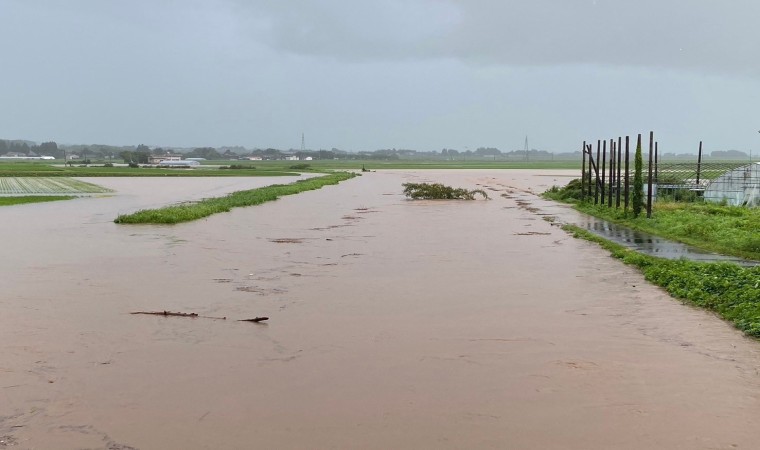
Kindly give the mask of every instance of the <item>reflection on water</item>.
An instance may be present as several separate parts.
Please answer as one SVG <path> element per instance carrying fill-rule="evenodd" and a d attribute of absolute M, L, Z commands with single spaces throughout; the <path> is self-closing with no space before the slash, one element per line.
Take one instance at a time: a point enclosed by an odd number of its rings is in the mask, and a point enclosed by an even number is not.
<path fill-rule="evenodd" d="M 680 243 L 664 239 L 656 236 L 602 220 L 594 217 L 582 215 L 575 225 L 586 229 L 600 236 L 645 254 L 671 259 L 685 258 L 691 260 L 708 262 L 723 261 L 732 262 L 747 266 L 753 266 L 759 263 L 739 258 L 712 253 Z"/>

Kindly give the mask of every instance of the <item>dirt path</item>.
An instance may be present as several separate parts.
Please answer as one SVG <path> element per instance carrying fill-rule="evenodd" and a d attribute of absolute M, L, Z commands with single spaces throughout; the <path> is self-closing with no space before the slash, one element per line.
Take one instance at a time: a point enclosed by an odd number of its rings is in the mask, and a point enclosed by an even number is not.
<path fill-rule="evenodd" d="M 66 207 L 53 204 L 0 211 L 0 231 L 5 237 L 0 293 L 0 449 L 194 449 L 301 448 L 752 449 L 760 442 L 760 346 L 708 313 L 679 304 L 592 244 L 575 240 L 503 194 L 514 189 L 539 191 L 567 180 L 565 171 L 397 171 L 372 173 L 336 186 L 174 227 L 116 226 L 108 221 L 115 213 L 155 199 L 140 189 L 122 185 L 118 198 L 78 200 Z M 487 189 L 493 201 L 455 202 L 407 201 L 399 194 L 404 181 L 432 181 Z M 128 315 L 135 310 L 190 311 L 227 320 Z M 255 324 L 231 320 L 269 315 L 269 323 Z"/>

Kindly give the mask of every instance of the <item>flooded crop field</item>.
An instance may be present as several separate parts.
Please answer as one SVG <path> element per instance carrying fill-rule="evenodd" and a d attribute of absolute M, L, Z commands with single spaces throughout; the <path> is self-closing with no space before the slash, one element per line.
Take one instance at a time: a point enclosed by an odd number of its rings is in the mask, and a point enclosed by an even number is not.
<path fill-rule="evenodd" d="M 292 180 L 281 178 L 97 178 L 96 183 L 115 192 L 68 201 L 0 208 L 3 255 L 0 271 L 0 449 L 193 449 L 306 448 L 429 449 L 468 448 L 575 449 L 753 449 L 760 440 L 760 345 L 708 312 L 682 305 L 591 243 L 571 238 L 531 204 L 545 202 L 532 195 L 568 181 L 575 171 L 504 170 L 398 171 L 372 172 L 336 185 L 185 224 L 166 226 L 113 224 L 116 215 Z M 411 201 L 402 196 L 402 183 L 436 182 L 488 192 L 491 201 Z M 131 315 L 138 310 L 196 313 L 198 317 Z M 269 317 L 258 324 L 240 320 Z"/>

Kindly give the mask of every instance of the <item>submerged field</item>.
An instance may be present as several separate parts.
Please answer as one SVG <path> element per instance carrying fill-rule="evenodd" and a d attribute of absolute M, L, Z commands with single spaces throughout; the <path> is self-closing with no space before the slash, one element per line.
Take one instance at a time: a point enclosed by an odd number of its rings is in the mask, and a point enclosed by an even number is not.
<path fill-rule="evenodd" d="M 373 172 L 337 185 L 175 226 L 118 226 L 111 221 L 116 215 L 183 201 L 193 201 L 277 183 L 278 179 L 236 178 L 115 178 L 98 180 L 118 193 L 65 204 L 53 202 L 18 211 L 0 208 L 0 235 L 6 236 L 4 251 L 13 257 L 0 258 L 0 305 L 0 439 L 16 448 L 73 449 L 94 448 L 381 448 L 672 449 L 755 448 L 760 430 L 752 425 L 760 414 L 757 386 L 758 346 L 709 312 L 684 306 L 594 245 L 571 237 L 504 194 L 511 190 L 538 191 L 561 174 L 523 171 L 402 171 Z M 406 200 L 403 183 L 437 183 L 489 192 L 490 201 Z M 129 312 L 162 310 L 200 314 L 195 318 L 133 315 Z M 238 322 L 258 316 L 270 317 L 268 323 Z"/>

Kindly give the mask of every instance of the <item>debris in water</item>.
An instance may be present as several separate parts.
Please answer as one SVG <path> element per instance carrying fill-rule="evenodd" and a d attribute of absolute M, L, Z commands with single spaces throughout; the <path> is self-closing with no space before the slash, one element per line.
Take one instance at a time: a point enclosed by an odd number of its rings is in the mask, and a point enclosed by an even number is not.
<path fill-rule="evenodd" d="M 268 317 L 256 317 L 252 319 L 245 319 L 239 320 L 237 321 L 241 321 L 257 323 L 268 320 L 270 318 Z"/>
<path fill-rule="evenodd" d="M 196 313 L 192 313 L 174 312 L 163 310 L 165 311 L 143 311 L 131 312 L 130 314 L 136 315 L 137 314 L 152 315 L 171 316 L 182 317 L 199 318 L 197 317 L 219 320 L 226 320 L 226 317 L 219 317 L 201 316 Z"/>

